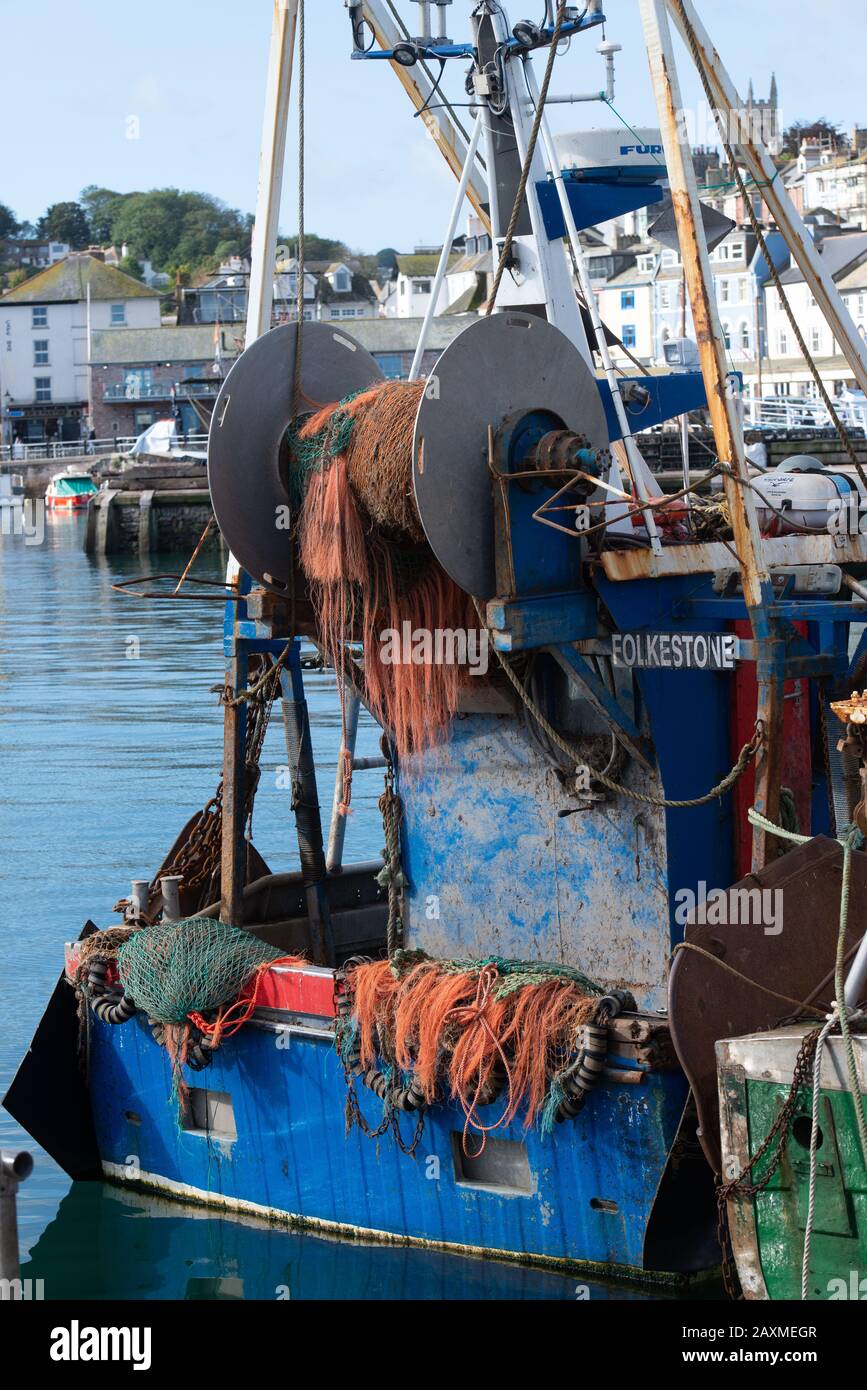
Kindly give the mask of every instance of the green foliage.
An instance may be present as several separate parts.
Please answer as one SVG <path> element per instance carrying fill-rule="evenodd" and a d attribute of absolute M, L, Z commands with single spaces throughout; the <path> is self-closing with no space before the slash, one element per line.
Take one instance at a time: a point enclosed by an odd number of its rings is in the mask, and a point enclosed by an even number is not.
<path fill-rule="evenodd" d="M 805 139 L 821 139 L 825 137 L 833 137 L 841 154 L 848 148 L 849 142 L 848 138 L 842 131 L 839 125 L 821 117 L 811 121 L 803 120 L 796 121 L 783 132 L 783 152 L 795 158 L 800 152 L 801 143 Z"/>
<path fill-rule="evenodd" d="M 86 212 L 90 223 L 94 241 L 99 244 L 110 244 L 113 239 L 113 223 L 126 196 L 105 188 L 89 185 L 80 193 L 80 201 Z"/>
<path fill-rule="evenodd" d="M 36 235 L 69 244 L 73 249 L 82 249 L 89 244 L 91 235 L 90 224 L 85 210 L 78 202 L 66 201 L 52 204 L 38 221 Z"/>
<path fill-rule="evenodd" d="M 7 205 L 0 203 L 0 238 L 4 239 L 14 237 L 17 233 L 19 228 L 19 224 L 12 210 Z"/>
<path fill-rule="evenodd" d="M 158 270 L 170 271 L 182 264 L 199 266 L 209 260 L 222 243 L 245 244 L 249 239 L 252 222 L 250 217 L 227 207 L 220 201 L 205 194 L 168 189 L 124 195 L 112 220 L 111 234 L 114 244 L 127 243 L 131 254 L 140 259 L 149 258 Z"/>
<path fill-rule="evenodd" d="M 121 260 L 118 267 L 122 272 L 135 279 L 143 281 L 143 267 L 133 256 L 127 256 Z"/>
<path fill-rule="evenodd" d="M 321 237 L 313 233 L 305 232 L 305 261 L 345 261 L 351 256 L 345 242 L 333 239 Z M 298 239 L 297 233 L 290 236 L 280 234 L 278 239 L 281 244 L 290 248 L 294 255 L 297 251 Z"/>

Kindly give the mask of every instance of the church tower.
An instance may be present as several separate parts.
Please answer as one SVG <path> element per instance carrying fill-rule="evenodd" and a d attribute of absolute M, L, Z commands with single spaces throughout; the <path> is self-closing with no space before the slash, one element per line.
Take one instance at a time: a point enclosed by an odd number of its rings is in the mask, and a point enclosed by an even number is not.
<path fill-rule="evenodd" d="M 780 116 L 777 79 L 774 73 L 771 80 L 770 93 L 768 99 L 756 99 L 752 78 L 749 84 L 747 103 L 747 123 L 753 139 L 760 139 L 767 145 L 772 156 L 778 157 L 782 150 L 782 122 Z"/>

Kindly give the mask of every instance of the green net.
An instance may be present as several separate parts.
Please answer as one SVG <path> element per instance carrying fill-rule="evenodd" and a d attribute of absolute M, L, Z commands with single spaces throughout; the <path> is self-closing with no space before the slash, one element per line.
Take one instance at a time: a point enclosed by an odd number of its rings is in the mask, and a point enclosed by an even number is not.
<path fill-rule="evenodd" d="M 342 408 L 351 403 L 362 392 L 356 391 L 341 399 L 326 425 L 311 437 L 302 440 L 300 433 L 307 422 L 307 417 L 300 417 L 289 426 L 286 437 L 289 453 L 289 489 L 293 509 L 298 510 L 302 504 L 311 473 L 347 449 L 354 421 Z"/>
<path fill-rule="evenodd" d="M 118 951 L 119 976 L 126 994 L 151 1017 L 165 1023 L 182 1023 L 192 1011 L 203 1013 L 235 1000 L 259 965 L 280 957 L 279 950 L 244 931 L 210 918 L 193 917 L 172 923 L 156 925 L 135 933 Z"/>

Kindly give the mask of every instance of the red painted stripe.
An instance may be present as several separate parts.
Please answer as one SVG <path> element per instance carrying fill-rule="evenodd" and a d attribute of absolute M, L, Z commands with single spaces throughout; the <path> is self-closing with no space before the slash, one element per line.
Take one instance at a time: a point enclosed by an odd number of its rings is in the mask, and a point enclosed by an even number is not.
<path fill-rule="evenodd" d="M 313 967 L 307 967 L 301 970 L 277 967 L 262 974 L 257 1000 L 257 1007 L 330 1018 L 335 1015 L 334 994 L 334 971 Z"/>

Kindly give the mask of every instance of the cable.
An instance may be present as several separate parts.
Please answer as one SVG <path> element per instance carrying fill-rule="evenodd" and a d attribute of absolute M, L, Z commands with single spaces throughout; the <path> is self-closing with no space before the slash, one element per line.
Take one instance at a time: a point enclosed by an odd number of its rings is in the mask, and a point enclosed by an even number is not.
<path fill-rule="evenodd" d="M 566 0 L 559 0 L 555 27 L 552 36 L 537 108 L 530 134 L 525 161 L 522 169 L 510 219 L 505 235 L 492 289 L 487 305 L 486 316 L 490 316 L 493 311 L 497 295 L 508 261 L 528 182 L 555 60 L 557 47 L 565 16 Z"/>
<path fill-rule="evenodd" d="M 756 214 L 723 124 L 722 113 L 717 106 L 697 36 L 681 0 L 672 0 L 676 5 L 708 103 L 716 118 L 721 141 L 747 212 L 752 228 L 769 269 L 770 274 L 797 341 L 840 440 L 866 490 L 867 477 L 849 436 L 841 421 L 814 360 L 806 344 L 784 288 L 774 260 L 768 249 L 762 226 Z"/>

